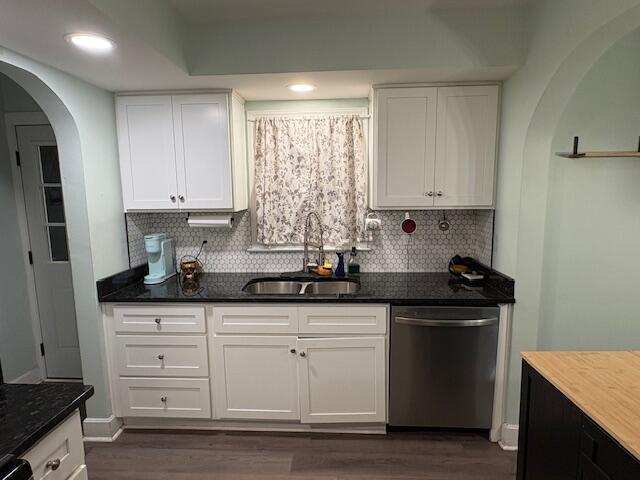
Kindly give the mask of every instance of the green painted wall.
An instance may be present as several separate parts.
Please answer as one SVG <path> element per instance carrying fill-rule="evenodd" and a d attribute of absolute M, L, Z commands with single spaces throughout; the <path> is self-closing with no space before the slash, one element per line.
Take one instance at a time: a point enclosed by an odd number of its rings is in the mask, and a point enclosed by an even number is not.
<path fill-rule="evenodd" d="M 0 276 L 0 357 L 5 381 L 11 381 L 37 367 L 35 347 L 31 323 L 31 315 L 27 293 L 27 281 L 24 261 L 25 255 L 19 231 L 11 165 L 13 158 L 9 153 L 6 134 L 5 113 L 9 111 L 31 111 L 35 102 L 16 84 L 8 78 L 0 74 L 0 223 L 3 227 L 0 237 L 0 252 L 2 252 L 2 274 Z M 9 107 L 5 106 L 8 99 Z"/>

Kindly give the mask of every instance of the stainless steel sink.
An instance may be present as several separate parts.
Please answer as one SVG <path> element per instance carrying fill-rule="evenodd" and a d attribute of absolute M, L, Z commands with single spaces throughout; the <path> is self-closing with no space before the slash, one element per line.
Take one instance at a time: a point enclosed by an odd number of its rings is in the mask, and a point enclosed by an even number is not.
<path fill-rule="evenodd" d="M 305 290 L 305 294 L 312 295 L 326 295 L 349 294 L 357 293 L 360 289 L 360 284 L 354 281 L 342 280 L 337 281 L 324 281 L 312 282 L 308 284 Z"/>
<path fill-rule="evenodd" d="M 284 295 L 299 294 L 304 286 L 304 283 L 292 281 L 270 280 L 263 280 L 249 283 L 243 288 L 243 291 L 253 294 L 261 294 Z"/>
<path fill-rule="evenodd" d="M 330 295 L 351 294 L 359 292 L 360 286 L 358 282 L 349 280 L 325 280 L 299 281 L 272 279 L 260 279 L 249 282 L 242 290 L 247 293 L 261 295 Z"/>

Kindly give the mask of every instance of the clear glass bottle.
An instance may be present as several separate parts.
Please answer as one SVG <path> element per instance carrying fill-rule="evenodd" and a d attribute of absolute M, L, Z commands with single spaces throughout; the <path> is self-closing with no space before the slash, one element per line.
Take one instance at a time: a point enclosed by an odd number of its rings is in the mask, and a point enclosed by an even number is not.
<path fill-rule="evenodd" d="M 360 274 L 360 266 L 357 260 L 357 250 L 355 246 L 353 246 L 351 250 L 350 257 L 348 263 L 348 274 L 351 275 L 356 275 Z"/>

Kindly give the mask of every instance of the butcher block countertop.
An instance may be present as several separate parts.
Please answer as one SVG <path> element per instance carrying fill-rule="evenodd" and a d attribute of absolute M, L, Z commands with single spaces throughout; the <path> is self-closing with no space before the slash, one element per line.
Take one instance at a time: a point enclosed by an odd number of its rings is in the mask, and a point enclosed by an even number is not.
<path fill-rule="evenodd" d="M 526 352 L 522 354 L 524 360 L 559 390 L 579 408 L 640 461 L 640 351 L 618 351 L 616 352 Z"/>

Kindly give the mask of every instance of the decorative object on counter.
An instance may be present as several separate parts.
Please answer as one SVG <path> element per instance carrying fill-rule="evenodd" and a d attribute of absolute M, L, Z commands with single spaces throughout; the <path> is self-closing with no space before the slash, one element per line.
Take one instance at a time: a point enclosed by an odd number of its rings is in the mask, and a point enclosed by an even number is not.
<path fill-rule="evenodd" d="M 556 155 L 561 157 L 570 158 L 625 158 L 640 157 L 640 138 L 639 140 L 638 149 L 635 151 L 597 151 L 579 152 L 579 137 L 575 136 L 573 140 L 573 151 L 569 153 L 565 152 L 557 152 Z"/>
<path fill-rule="evenodd" d="M 176 274 L 175 267 L 175 260 L 173 239 L 168 239 L 166 233 L 156 233 L 144 236 L 145 249 L 147 253 L 148 260 L 149 272 L 144 278 L 144 284 L 158 284 L 163 282 Z"/>
<path fill-rule="evenodd" d="M 451 223 L 447 220 L 446 213 L 443 209 L 443 213 L 442 218 L 438 223 L 438 227 L 440 231 L 444 232 L 448 231 L 451 227 Z"/>
<path fill-rule="evenodd" d="M 180 269 L 182 276 L 183 282 L 191 282 L 196 281 L 203 270 L 202 264 L 199 260 L 199 257 L 201 254 L 205 245 L 207 244 L 207 240 L 203 240 L 201 244 L 200 248 L 198 252 L 195 256 L 187 254 L 182 256 L 180 260 Z"/>
<path fill-rule="evenodd" d="M 233 215 L 229 214 L 221 215 L 194 215 L 188 214 L 187 219 L 187 223 L 190 227 L 211 228 L 220 228 L 231 229 L 233 226 Z"/>
<path fill-rule="evenodd" d="M 374 239 L 373 232 L 379 232 L 382 228 L 382 221 L 375 212 L 371 212 L 367 214 L 365 221 L 365 230 L 367 237 L 367 241 L 372 242 Z"/>
<path fill-rule="evenodd" d="M 333 265 L 329 263 L 325 263 L 321 266 L 319 266 L 312 271 L 316 273 L 321 276 L 332 276 L 333 274 Z"/>
<path fill-rule="evenodd" d="M 336 254 L 338 258 L 338 264 L 335 271 L 335 276 L 339 278 L 343 278 L 346 276 L 344 258 L 344 252 L 340 251 L 336 251 Z"/>
<path fill-rule="evenodd" d="M 348 274 L 351 275 L 356 275 L 360 274 L 360 266 L 356 258 L 357 254 L 357 251 L 356 246 L 352 246 L 349 260 L 348 265 Z"/>
<path fill-rule="evenodd" d="M 449 269 L 450 273 L 460 278 L 464 282 L 468 283 L 470 285 L 474 285 L 478 284 L 484 280 L 488 273 L 488 270 L 474 259 L 470 257 L 465 257 L 463 258 L 456 254 L 449 262 Z"/>
<path fill-rule="evenodd" d="M 417 225 L 416 221 L 411 218 L 409 212 L 406 212 L 405 215 L 404 219 L 401 224 L 402 231 L 406 234 L 411 235 L 415 233 L 417 229 Z"/>

